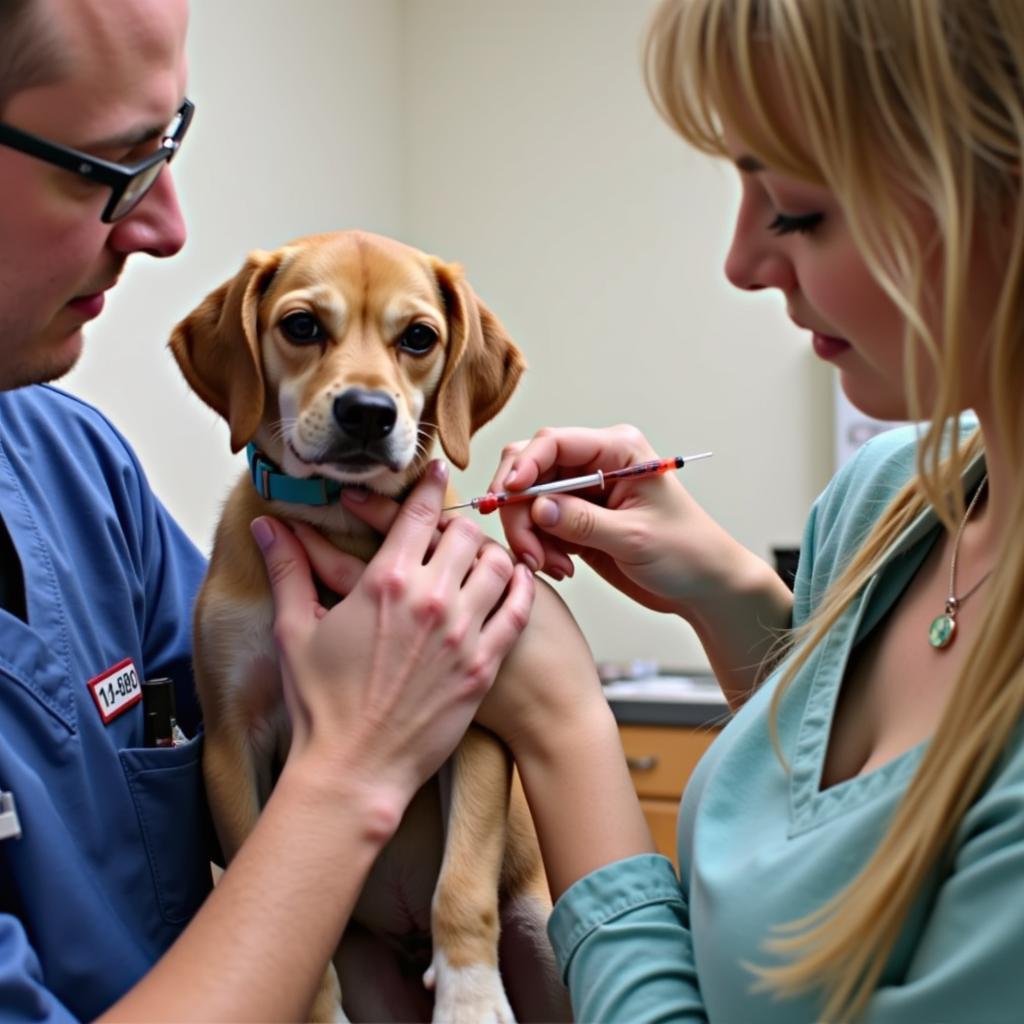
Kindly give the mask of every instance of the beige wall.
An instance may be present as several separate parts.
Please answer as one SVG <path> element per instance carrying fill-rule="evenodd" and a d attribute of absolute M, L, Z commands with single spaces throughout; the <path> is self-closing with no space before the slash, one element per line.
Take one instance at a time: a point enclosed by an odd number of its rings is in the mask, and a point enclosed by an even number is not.
<path fill-rule="evenodd" d="M 89 333 L 87 356 L 68 384 L 106 409 L 136 444 L 160 494 L 201 546 L 207 546 L 220 501 L 240 462 L 227 454 L 226 429 L 186 389 L 163 345 L 171 324 L 239 265 L 248 248 L 272 245 L 306 232 L 355 225 L 395 235 L 464 265 L 476 289 L 505 322 L 529 358 L 530 370 L 509 407 L 476 440 L 473 465 L 456 483 L 467 495 L 483 492 L 504 441 L 528 435 L 541 425 L 636 422 L 664 455 L 713 449 L 715 457 L 683 472 L 692 492 L 727 528 L 758 553 L 797 541 L 808 506 L 828 478 L 833 455 L 831 382 L 785 314 L 777 295 L 739 296 L 721 273 L 737 191 L 731 170 L 690 151 L 656 118 L 643 89 L 639 44 L 649 3 L 632 0 L 351 0 L 195 0 L 191 41 L 191 91 L 199 111 L 176 174 L 192 231 L 189 247 L 170 267 L 139 259 L 104 318 Z M 654 657 L 667 666 L 701 667 L 705 660 L 688 627 L 636 608 L 581 570 L 578 579 L 561 585 L 600 658 Z"/>

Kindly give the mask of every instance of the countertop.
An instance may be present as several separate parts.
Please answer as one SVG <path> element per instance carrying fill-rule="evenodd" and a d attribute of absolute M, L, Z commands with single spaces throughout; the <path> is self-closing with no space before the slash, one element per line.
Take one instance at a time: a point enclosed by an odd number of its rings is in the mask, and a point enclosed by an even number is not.
<path fill-rule="evenodd" d="M 603 689 L 617 721 L 622 724 L 686 727 L 702 727 L 725 724 L 729 717 L 729 708 L 713 676 L 706 673 L 677 673 L 664 671 L 657 674 L 638 678 L 622 678 L 604 682 Z"/>

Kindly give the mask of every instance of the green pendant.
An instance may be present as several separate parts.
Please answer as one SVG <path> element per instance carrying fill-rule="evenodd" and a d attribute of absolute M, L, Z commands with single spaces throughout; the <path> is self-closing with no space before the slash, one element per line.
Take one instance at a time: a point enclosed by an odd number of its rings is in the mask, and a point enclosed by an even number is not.
<path fill-rule="evenodd" d="M 948 614 L 942 614 L 934 619 L 930 625 L 928 637 L 931 645 L 935 648 L 939 649 L 947 647 L 952 641 L 955 633 L 956 625 L 955 619 Z"/>

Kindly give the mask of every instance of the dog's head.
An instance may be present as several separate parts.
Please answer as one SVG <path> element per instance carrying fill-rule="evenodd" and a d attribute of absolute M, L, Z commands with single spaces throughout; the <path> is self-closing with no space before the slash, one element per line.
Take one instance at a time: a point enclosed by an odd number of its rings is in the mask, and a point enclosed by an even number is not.
<path fill-rule="evenodd" d="M 495 316 L 477 297 L 458 267 L 395 241 L 357 230 L 305 237 L 274 251 L 251 252 L 240 272 L 209 295 L 172 333 L 170 347 L 192 389 L 228 422 L 234 452 L 253 440 L 285 472 L 298 478 L 318 475 L 396 495 L 420 474 L 438 437 L 448 458 L 461 469 L 468 464 L 470 436 L 505 405 L 526 365 L 522 355 Z"/>

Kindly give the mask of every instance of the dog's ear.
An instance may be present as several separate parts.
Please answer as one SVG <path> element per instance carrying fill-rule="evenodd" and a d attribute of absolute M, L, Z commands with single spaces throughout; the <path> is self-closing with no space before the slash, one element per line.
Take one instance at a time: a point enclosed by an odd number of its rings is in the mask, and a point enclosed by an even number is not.
<path fill-rule="evenodd" d="M 511 395 L 526 367 L 525 358 L 497 318 L 476 295 L 464 276 L 460 266 L 435 259 L 431 261 L 446 306 L 449 334 L 447 357 L 437 396 L 436 406 L 439 438 L 446 454 L 456 466 L 463 470 L 469 463 L 469 443 L 471 435 L 500 411 Z"/>
<path fill-rule="evenodd" d="M 204 401 L 227 420 L 230 428 L 232 452 L 238 452 L 252 437 L 258 428 L 263 413 L 264 385 L 257 318 L 259 301 L 281 261 L 280 253 L 252 251 L 240 272 L 208 295 L 199 306 L 173 329 L 169 346 L 189 384 Z"/>

